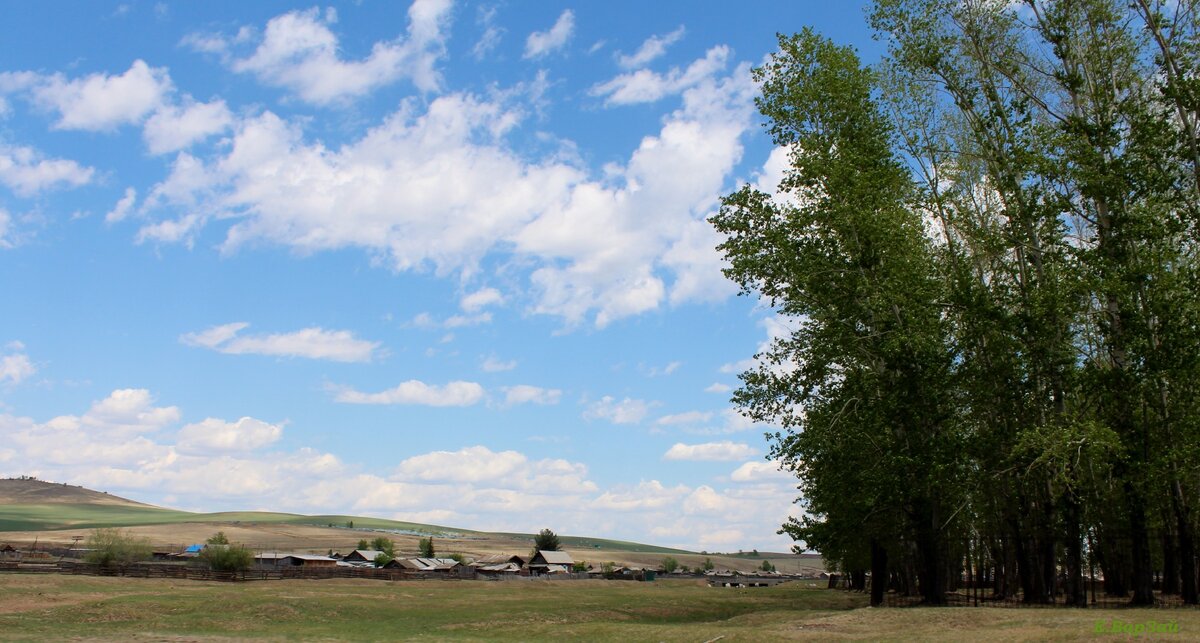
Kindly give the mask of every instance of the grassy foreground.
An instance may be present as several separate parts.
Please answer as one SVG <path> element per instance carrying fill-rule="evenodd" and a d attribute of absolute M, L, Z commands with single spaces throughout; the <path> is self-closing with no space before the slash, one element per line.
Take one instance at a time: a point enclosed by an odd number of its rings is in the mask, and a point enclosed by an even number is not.
<path fill-rule="evenodd" d="M 237 585 L 163 580 L 0 574 L 0 640 L 175 640 L 267 639 L 376 640 L 537 640 L 704 641 L 817 640 L 1030 641 L 1119 640 L 1127 635 L 1096 635 L 1095 622 L 1113 618 L 1128 622 L 1177 621 L 1179 633 L 1156 639 L 1194 640 L 1200 633 L 1200 612 L 1189 610 L 940 609 L 869 609 L 862 595 L 808 588 L 802 583 L 755 589 L 710 588 L 697 581 L 634 583 L 594 581 L 512 582 L 387 582 L 355 580 L 258 582 Z"/>

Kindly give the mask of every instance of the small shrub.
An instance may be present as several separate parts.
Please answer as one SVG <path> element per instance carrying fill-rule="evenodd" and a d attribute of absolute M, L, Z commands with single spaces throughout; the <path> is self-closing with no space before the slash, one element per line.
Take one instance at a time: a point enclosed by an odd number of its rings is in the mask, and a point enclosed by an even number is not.
<path fill-rule="evenodd" d="M 152 552 L 149 539 L 136 537 L 133 533 L 115 528 L 100 528 L 92 531 L 87 538 L 85 545 L 90 551 L 85 555 L 84 560 L 90 563 L 97 564 L 107 567 L 122 567 L 151 558 Z"/>

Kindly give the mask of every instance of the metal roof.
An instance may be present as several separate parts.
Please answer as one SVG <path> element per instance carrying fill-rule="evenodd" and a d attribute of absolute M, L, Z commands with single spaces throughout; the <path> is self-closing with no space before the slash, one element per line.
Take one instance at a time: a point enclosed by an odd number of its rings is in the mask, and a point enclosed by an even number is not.
<path fill-rule="evenodd" d="M 547 564 L 573 565 L 574 562 L 571 556 L 565 551 L 548 551 L 544 550 L 539 552 Z"/>

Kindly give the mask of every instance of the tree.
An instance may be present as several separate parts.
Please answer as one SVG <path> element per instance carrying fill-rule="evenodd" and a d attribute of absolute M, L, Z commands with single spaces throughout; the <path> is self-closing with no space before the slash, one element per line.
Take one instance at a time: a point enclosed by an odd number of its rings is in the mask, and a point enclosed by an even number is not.
<path fill-rule="evenodd" d="M 712 571 L 715 567 L 711 559 L 706 557 L 701 567 L 704 572 Z"/>
<path fill-rule="evenodd" d="M 91 531 L 84 545 L 90 551 L 83 557 L 86 562 L 107 567 L 115 567 L 123 569 L 131 564 L 149 559 L 152 553 L 150 542 L 147 538 L 139 538 L 129 531 L 123 531 L 117 528 L 99 528 Z"/>
<path fill-rule="evenodd" d="M 791 167 L 778 188 L 789 200 L 778 199 L 748 186 L 724 198 L 720 212 L 710 220 L 726 238 L 720 247 L 730 265 L 724 272 L 748 294 L 757 293 L 796 324 L 796 330 L 761 353 L 758 367 L 741 375 L 744 384 L 733 399 L 751 419 L 796 430 L 775 434 L 772 455 L 799 476 L 809 515 L 783 527 L 794 537 L 861 570 L 878 560 L 879 542 L 898 549 L 900 539 L 911 537 L 925 603 L 944 604 L 948 529 L 953 527 L 962 488 L 961 436 L 949 379 L 954 362 L 947 319 L 940 304 L 946 294 L 910 175 L 892 147 L 892 128 L 876 99 L 877 76 L 862 67 L 855 53 L 807 31 L 779 39 L 780 51 L 753 74 L 764 92 L 757 101 L 775 144 L 791 150 Z"/>
<path fill-rule="evenodd" d="M 228 545 L 229 541 L 227 537 L 223 531 L 219 531 L 211 537 L 206 540 L 206 543 L 210 545 Z"/>
<path fill-rule="evenodd" d="M 197 558 L 199 562 L 206 565 L 214 571 L 243 571 L 252 567 L 254 559 L 253 553 L 243 545 L 217 544 L 210 544 L 200 552 Z"/>
<path fill-rule="evenodd" d="M 534 552 L 543 551 L 557 551 L 560 547 L 560 542 L 558 537 L 551 529 L 546 528 L 541 530 L 535 537 Z"/>
<path fill-rule="evenodd" d="M 668 574 L 676 571 L 679 567 L 678 561 L 672 557 L 665 557 L 662 561 L 660 565 L 663 571 Z"/>
<path fill-rule="evenodd" d="M 370 542 L 364 538 L 359 540 L 357 544 L 356 549 L 361 550 L 369 550 L 371 547 Z"/>
<path fill-rule="evenodd" d="M 760 570 L 766 572 L 774 572 L 777 568 L 767 560 L 763 560 L 760 566 Z"/>
<path fill-rule="evenodd" d="M 394 558 L 394 544 L 392 540 L 381 536 L 372 540 L 370 544 L 370 548 L 387 554 L 389 557 Z"/>
<path fill-rule="evenodd" d="M 374 566 L 377 568 L 385 567 L 386 565 L 394 560 L 394 555 L 384 551 L 380 551 L 373 559 Z"/>
<path fill-rule="evenodd" d="M 572 571 L 576 573 L 584 573 L 588 571 L 588 565 L 586 561 L 578 561 L 572 566 Z"/>
<path fill-rule="evenodd" d="M 435 555 L 433 537 L 419 539 L 419 546 L 420 556 L 427 558 L 433 558 Z"/>

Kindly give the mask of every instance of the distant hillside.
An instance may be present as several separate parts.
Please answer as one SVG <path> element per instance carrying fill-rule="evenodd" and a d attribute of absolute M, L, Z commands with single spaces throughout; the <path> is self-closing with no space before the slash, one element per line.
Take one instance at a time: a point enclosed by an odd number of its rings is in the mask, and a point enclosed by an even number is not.
<path fill-rule="evenodd" d="M 16 479 L 0 479 L 0 505 L 18 504 L 23 505 L 70 504 L 111 505 L 148 508 L 158 508 L 150 505 L 77 486 L 68 485 L 64 483 L 52 483 L 34 479 L 18 478 Z"/>
<path fill-rule="evenodd" d="M 413 536 L 449 537 L 468 540 L 502 537 L 532 544 L 534 535 L 524 533 L 491 533 L 459 528 L 367 517 L 342 515 L 310 515 L 270 512 L 237 512 L 195 513 L 159 507 L 80 487 L 27 479 L 0 479 L 0 532 L 38 532 L 68 529 L 88 529 L 102 527 L 127 527 L 205 523 L 276 525 L 302 525 L 344 528 L 352 525 L 359 530 L 380 530 Z M 622 552 L 681 554 L 686 551 L 637 543 L 597 538 L 560 535 L 561 542 L 567 547 Z M 348 532 L 360 537 L 360 532 Z"/>

